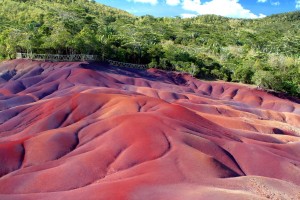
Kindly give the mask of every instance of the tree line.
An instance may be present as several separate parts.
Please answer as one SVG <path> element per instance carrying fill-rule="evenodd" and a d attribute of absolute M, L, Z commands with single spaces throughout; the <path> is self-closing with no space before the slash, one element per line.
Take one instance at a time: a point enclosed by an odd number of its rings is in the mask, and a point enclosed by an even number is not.
<path fill-rule="evenodd" d="M 179 17 L 171 18 L 156 18 L 149 15 L 138 17 L 132 15 L 124 11 L 115 9 L 92 1 L 84 0 L 0 0 L 0 59 L 15 59 L 16 52 L 66 54 L 96 54 L 102 58 L 137 64 L 146 64 L 150 67 L 155 67 L 167 70 L 175 70 L 189 72 L 198 78 L 211 79 L 219 79 L 230 81 L 254 84 L 264 88 L 287 93 L 294 96 L 300 96 L 300 12 L 294 12 L 275 15 L 261 19 L 235 19 L 212 15 L 199 16 L 194 18 L 184 19 Z"/>

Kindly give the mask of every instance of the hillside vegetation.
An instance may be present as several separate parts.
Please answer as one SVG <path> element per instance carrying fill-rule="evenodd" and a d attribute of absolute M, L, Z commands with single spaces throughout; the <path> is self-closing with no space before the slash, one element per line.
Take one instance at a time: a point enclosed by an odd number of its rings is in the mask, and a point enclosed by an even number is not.
<path fill-rule="evenodd" d="M 52 53 L 69 54 L 97 54 L 103 59 L 107 58 L 119 61 L 146 64 L 150 67 L 157 67 L 168 70 L 188 71 L 198 78 L 215 79 L 255 84 L 265 88 L 287 93 L 300 97 L 300 12 L 295 12 L 275 15 L 261 19 L 253 20 L 227 18 L 213 15 L 200 16 L 195 18 L 186 19 L 176 18 L 156 18 L 149 16 L 136 17 L 126 12 L 99 4 L 93 1 L 79 0 L 0 0 L 0 59 L 9 59 L 14 58 L 16 52 Z"/>

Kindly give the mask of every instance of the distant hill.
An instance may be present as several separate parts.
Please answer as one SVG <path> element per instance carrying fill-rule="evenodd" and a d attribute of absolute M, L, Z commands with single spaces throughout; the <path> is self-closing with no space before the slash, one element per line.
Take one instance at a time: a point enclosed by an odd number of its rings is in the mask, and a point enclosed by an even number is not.
<path fill-rule="evenodd" d="M 174 18 L 156 18 L 150 15 L 139 17 L 134 16 L 124 11 L 99 4 L 92 1 L 78 0 L 67 0 L 55 1 L 35 0 L 21 1 L 5 0 L 0 2 L 0 59 L 14 58 L 16 52 L 54 53 L 68 54 L 80 53 L 101 55 L 101 57 L 126 62 L 147 64 L 151 67 L 157 67 L 169 70 L 188 71 L 198 78 L 219 79 L 255 84 L 265 88 L 288 93 L 295 96 L 300 96 L 300 11 L 270 16 L 265 18 L 252 20 L 246 19 L 235 19 L 211 15 L 206 15 L 188 19 Z"/>

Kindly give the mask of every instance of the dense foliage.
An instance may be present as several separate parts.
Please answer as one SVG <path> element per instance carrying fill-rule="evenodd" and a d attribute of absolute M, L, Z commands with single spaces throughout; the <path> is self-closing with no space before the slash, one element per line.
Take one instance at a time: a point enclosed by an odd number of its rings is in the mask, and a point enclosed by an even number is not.
<path fill-rule="evenodd" d="M 169 70 L 187 71 L 199 78 L 214 79 L 219 79 L 255 84 L 265 88 L 288 93 L 295 96 L 300 96 L 300 12 L 287 13 L 254 20 L 238 19 L 227 18 L 213 15 L 200 16 L 195 18 L 186 19 L 176 18 L 156 18 L 149 16 L 136 17 L 125 12 L 90 1 L 84 0 L 0 0 L 0 59 L 14 58 L 16 52 L 53 53 L 68 54 L 80 53 L 91 54 L 98 54 L 102 58 L 108 58 L 120 61 L 147 64 L 151 67 L 158 67 Z"/>

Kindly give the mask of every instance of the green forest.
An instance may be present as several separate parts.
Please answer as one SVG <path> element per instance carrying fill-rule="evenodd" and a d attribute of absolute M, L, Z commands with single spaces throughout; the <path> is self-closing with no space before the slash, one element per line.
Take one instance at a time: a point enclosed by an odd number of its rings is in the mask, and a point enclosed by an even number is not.
<path fill-rule="evenodd" d="M 300 97 L 300 11 L 275 15 L 259 19 L 235 19 L 212 15 L 206 15 L 193 18 L 183 19 L 179 17 L 171 18 L 156 18 L 149 15 L 138 17 L 123 11 L 99 4 L 94 1 L 82 0 L 0 0 L 0 60 L 15 58 L 16 52 L 72 54 L 94 54 L 103 59 L 110 59 L 123 62 L 146 64 L 150 67 L 188 72 L 198 78 L 210 80 L 221 80 L 254 84 L 266 89 L 287 93 L 291 95 Z"/>

